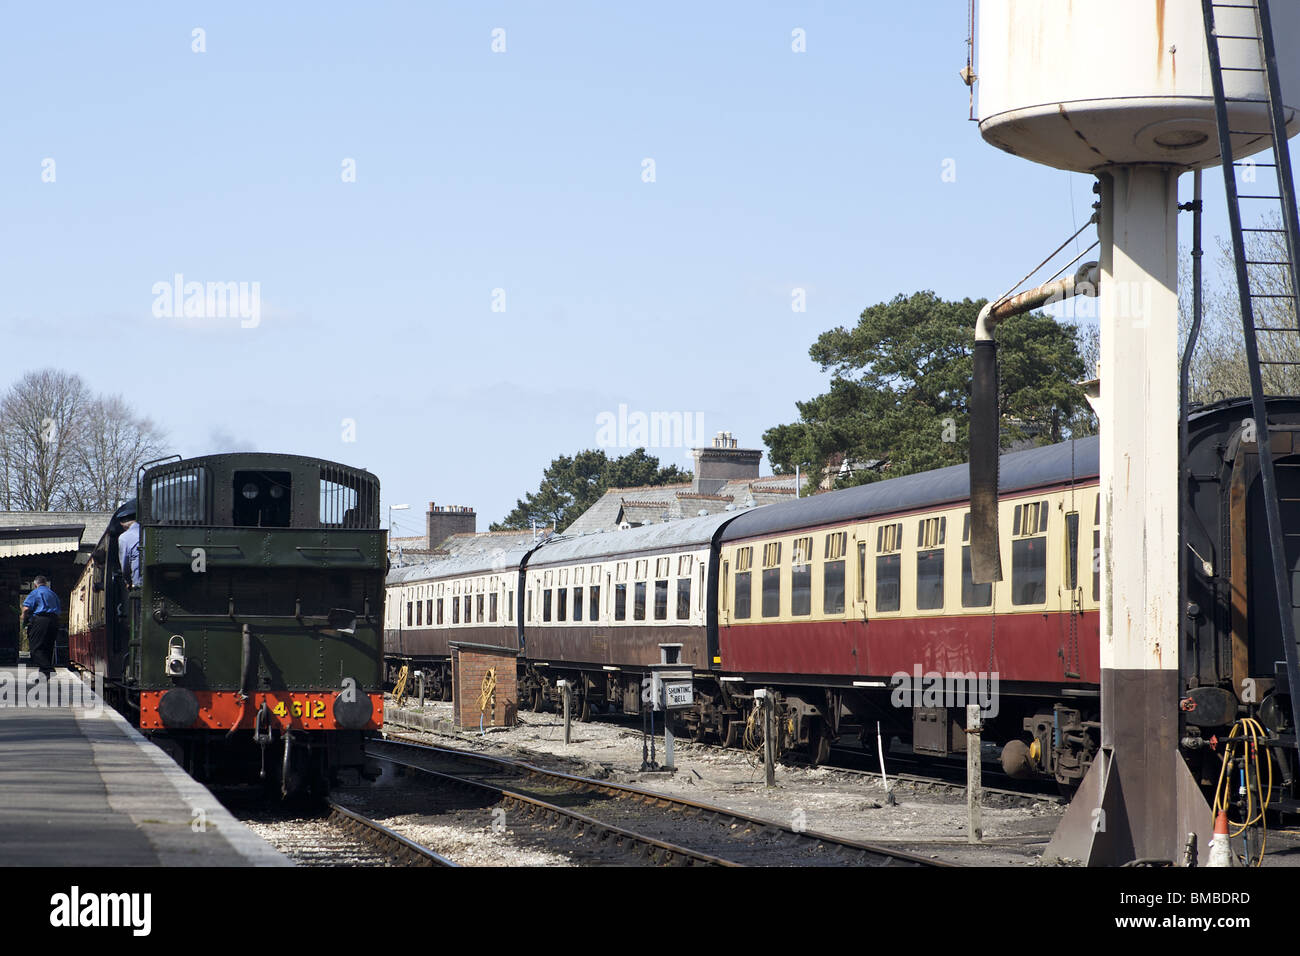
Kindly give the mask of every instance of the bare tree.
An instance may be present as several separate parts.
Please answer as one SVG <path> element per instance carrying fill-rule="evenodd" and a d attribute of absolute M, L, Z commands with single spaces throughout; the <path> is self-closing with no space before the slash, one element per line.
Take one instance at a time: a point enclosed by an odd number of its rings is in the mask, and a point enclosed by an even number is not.
<path fill-rule="evenodd" d="M 159 457 L 163 450 L 164 433 L 151 419 L 136 416 L 120 395 L 97 398 L 87 406 L 79 440 L 74 449 L 75 469 L 67 489 L 67 505 L 71 510 L 94 511 L 114 511 L 121 502 L 134 494 L 137 469 L 141 463 Z"/>
<path fill-rule="evenodd" d="M 0 398 L 0 505 L 6 510 L 112 510 L 133 491 L 136 471 L 142 462 L 159 456 L 165 435 L 150 419 L 138 417 L 120 396 L 95 397 L 78 375 L 49 368 L 26 374 Z"/>
<path fill-rule="evenodd" d="M 1220 239 L 1218 256 L 1207 267 L 1201 326 L 1189 374 L 1189 396 L 1192 402 L 1210 402 L 1224 397 L 1249 396 L 1250 387 L 1233 253 L 1230 243 Z M 1286 267 L 1276 264 L 1287 261 L 1285 237 L 1279 233 L 1246 233 L 1246 254 L 1253 290 L 1259 297 L 1252 301 L 1264 392 L 1271 395 L 1300 395 L 1300 336 Z M 1191 325 L 1190 275 L 1184 275 L 1180 285 L 1187 293 L 1180 296 L 1180 333 L 1185 344 Z M 1264 222 L 1277 228 L 1278 216 Z"/>
<path fill-rule="evenodd" d="M 26 373 L 0 401 L 0 454 L 3 458 L 5 507 L 9 510 L 46 511 L 61 506 L 61 497 L 71 483 L 75 466 L 75 452 L 84 410 L 91 395 L 80 376 L 52 369 Z"/>

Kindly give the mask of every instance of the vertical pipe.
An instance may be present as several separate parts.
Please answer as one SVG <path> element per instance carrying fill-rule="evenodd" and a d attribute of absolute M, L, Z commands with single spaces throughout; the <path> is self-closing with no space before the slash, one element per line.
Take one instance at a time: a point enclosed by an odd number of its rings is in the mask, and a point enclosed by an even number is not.
<path fill-rule="evenodd" d="M 1191 490 L 1191 476 L 1189 460 L 1190 445 L 1188 419 L 1190 392 L 1190 370 L 1202 320 L 1202 248 L 1201 243 L 1202 171 L 1198 169 L 1194 171 L 1194 197 L 1191 207 L 1193 214 L 1193 243 L 1192 250 L 1193 272 L 1193 310 L 1192 321 L 1182 358 L 1180 373 L 1180 401 L 1179 424 L 1180 456 L 1179 481 L 1180 534 L 1181 544 L 1178 550 L 1179 600 L 1180 612 L 1188 606 L 1188 563 L 1187 559 L 1189 518 L 1188 502 Z M 1186 621 L 1186 616 L 1181 614 L 1181 620 Z"/>

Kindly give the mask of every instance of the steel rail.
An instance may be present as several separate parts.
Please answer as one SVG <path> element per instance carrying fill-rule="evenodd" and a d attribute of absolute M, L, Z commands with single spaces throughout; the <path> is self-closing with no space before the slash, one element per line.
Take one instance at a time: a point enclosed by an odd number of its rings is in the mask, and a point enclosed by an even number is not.
<path fill-rule="evenodd" d="M 676 796 L 656 792 L 625 784 L 618 784 L 545 769 L 522 761 L 432 745 L 397 735 L 390 735 L 381 740 L 366 741 L 366 748 L 390 746 L 401 749 L 425 751 L 453 759 L 490 764 L 525 775 L 553 781 L 561 781 L 572 789 L 598 792 L 613 797 L 666 808 L 676 807 L 713 820 L 727 820 L 785 834 L 794 843 L 809 843 L 842 857 L 856 854 L 865 865 L 945 866 L 952 865 L 884 846 L 859 842 L 808 829 L 795 829 L 778 822 Z"/>
<path fill-rule="evenodd" d="M 457 863 L 437 853 L 354 811 L 341 806 L 331 801 L 328 805 L 330 810 L 328 821 L 345 832 L 366 842 L 399 861 L 403 866 L 426 867 L 460 867 Z"/>

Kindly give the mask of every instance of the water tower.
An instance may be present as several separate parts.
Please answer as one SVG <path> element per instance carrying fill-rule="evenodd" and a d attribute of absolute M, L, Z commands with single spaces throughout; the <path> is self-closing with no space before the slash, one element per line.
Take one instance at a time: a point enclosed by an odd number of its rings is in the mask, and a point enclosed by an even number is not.
<path fill-rule="evenodd" d="M 1210 811 L 1178 752 L 1179 648 L 1177 183 L 1182 172 L 1219 163 L 1220 148 L 1201 0 L 1091 0 L 1075 3 L 1040 0 L 980 0 L 977 37 L 978 120 L 986 141 L 1017 156 L 1062 169 L 1096 174 L 1101 184 L 1099 314 L 1101 330 L 1100 397 L 1103 555 L 1101 634 L 1102 749 L 1053 843 L 1059 853 L 1096 862 L 1123 863 L 1142 857 L 1179 861 L 1189 830 L 1208 836 Z M 1257 43 L 1230 42 L 1225 36 L 1256 37 L 1255 9 L 1244 0 L 1216 8 L 1230 128 L 1247 131 L 1267 129 L 1267 90 Z M 1273 36 L 1279 39 L 1278 64 L 1288 136 L 1300 129 L 1300 59 L 1292 39 L 1300 35 L 1300 2 L 1272 4 Z M 1270 145 L 1271 139 L 1246 133 L 1232 137 L 1236 158 Z"/>

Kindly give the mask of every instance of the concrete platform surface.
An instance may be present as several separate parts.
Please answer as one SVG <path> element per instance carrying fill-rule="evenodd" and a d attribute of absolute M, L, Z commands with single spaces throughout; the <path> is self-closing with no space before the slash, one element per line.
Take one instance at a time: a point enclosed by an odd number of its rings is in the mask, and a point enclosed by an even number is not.
<path fill-rule="evenodd" d="M 241 824 L 205 789 L 100 699 L 78 676 L 60 668 L 50 683 L 33 684 L 35 672 L 23 667 L 0 668 L 0 866 L 290 866 L 289 860 Z"/>

